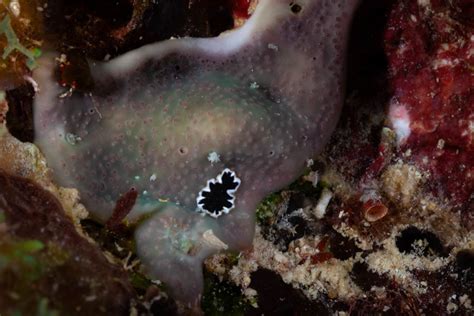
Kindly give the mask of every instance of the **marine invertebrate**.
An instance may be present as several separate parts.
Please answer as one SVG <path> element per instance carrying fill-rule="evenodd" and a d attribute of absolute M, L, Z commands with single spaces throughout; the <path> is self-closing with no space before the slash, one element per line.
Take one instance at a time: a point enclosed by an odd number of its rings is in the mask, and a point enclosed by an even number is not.
<path fill-rule="evenodd" d="M 250 246 L 253 237 L 256 206 L 266 195 L 287 185 L 303 172 L 308 159 L 319 153 L 331 134 L 339 115 L 344 94 L 344 68 L 346 41 L 352 16 L 358 0 L 303 0 L 294 2 L 283 0 L 261 0 L 249 21 L 240 28 L 212 39 L 188 39 L 172 40 L 143 47 L 125 54 L 107 63 L 91 62 L 92 89 L 65 95 L 53 76 L 56 61 L 53 55 L 44 58 L 34 76 L 40 87 L 35 103 L 36 142 L 46 156 L 55 178 L 61 185 L 75 187 L 80 191 L 83 202 L 97 219 L 107 221 L 118 198 L 133 187 L 139 194 L 136 204 L 127 220 L 138 220 L 143 214 L 154 213 L 142 222 L 136 233 L 138 253 L 151 276 L 167 281 L 176 297 L 181 301 L 194 305 L 198 302 L 202 284 L 201 262 L 207 255 L 225 248 L 239 250 Z M 199 193 L 211 179 L 223 180 L 225 174 L 234 178 L 223 191 L 231 205 L 221 205 L 214 211 L 200 204 Z M 221 207 L 236 208 L 231 212 L 215 218 L 198 214 L 196 209 L 218 214 L 226 210 Z M 213 152 L 220 159 L 208 159 Z M 180 273 L 171 273 L 180 266 Z"/>
<path fill-rule="evenodd" d="M 369 199 L 363 204 L 362 209 L 363 214 L 365 219 L 370 222 L 374 222 L 381 219 L 386 216 L 388 212 L 388 208 L 380 201 Z"/>

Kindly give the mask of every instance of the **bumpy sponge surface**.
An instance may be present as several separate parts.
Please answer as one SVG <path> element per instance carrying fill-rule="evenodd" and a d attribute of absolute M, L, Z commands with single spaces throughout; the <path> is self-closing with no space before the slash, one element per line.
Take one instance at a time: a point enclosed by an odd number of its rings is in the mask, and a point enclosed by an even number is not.
<path fill-rule="evenodd" d="M 344 58 L 351 17 L 356 6 L 357 0 L 261 0 L 253 16 L 240 28 L 211 39 L 179 39 L 145 46 L 106 63 L 94 63 L 90 66 L 95 87 L 86 93 L 74 92 L 71 96 L 59 97 L 64 91 L 53 79 L 55 59 L 51 57 L 44 58 L 34 76 L 40 87 L 34 106 L 37 144 L 44 153 L 58 183 L 79 189 L 84 204 L 95 217 L 103 221 L 108 219 L 118 198 L 133 187 L 140 193 L 138 201 L 128 220 L 139 219 L 143 214 L 151 213 L 136 232 L 138 253 L 151 276 L 166 281 L 178 299 L 193 304 L 197 303 L 202 286 L 202 260 L 213 252 L 227 248 L 240 250 L 250 245 L 253 237 L 256 206 L 266 195 L 285 186 L 301 174 L 307 161 L 321 150 L 335 127 L 343 99 Z M 199 196 L 209 197 L 205 202 L 199 203 Z M 204 216 L 207 211 L 219 216 Z M 223 174 L 227 169 L 233 177 Z"/>

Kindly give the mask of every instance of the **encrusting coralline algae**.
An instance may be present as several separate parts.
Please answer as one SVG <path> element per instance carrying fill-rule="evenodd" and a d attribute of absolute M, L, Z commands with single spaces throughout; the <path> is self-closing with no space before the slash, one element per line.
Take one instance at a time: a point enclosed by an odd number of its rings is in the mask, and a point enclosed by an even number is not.
<path fill-rule="evenodd" d="M 34 75 L 40 90 L 34 102 L 36 143 L 44 153 L 58 184 L 79 189 L 82 202 L 97 219 L 105 221 L 110 217 L 116 201 L 125 193 L 133 189 L 140 195 L 127 220 L 139 223 L 136 232 L 137 252 L 149 275 L 166 283 L 177 299 L 192 306 L 198 304 L 203 285 L 202 261 L 211 254 L 224 249 L 239 250 L 249 247 L 253 239 L 256 205 L 268 194 L 282 188 L 301 175 L 307 160 L 320 152 L 335 127 L 344 97 L 344 66 L 346 45 L 352 16 L 358 0 L 302 0 L 293 2 L 282 0 L 261 0 L 251 18 L 240 28 L 211 39 L 178 39 L 145 46 L 105 63 L 91 63 L 92 89 L 65 93 L 54 79 L 54 69 L 59 59 L 52 55 L 45 55 Z"/>

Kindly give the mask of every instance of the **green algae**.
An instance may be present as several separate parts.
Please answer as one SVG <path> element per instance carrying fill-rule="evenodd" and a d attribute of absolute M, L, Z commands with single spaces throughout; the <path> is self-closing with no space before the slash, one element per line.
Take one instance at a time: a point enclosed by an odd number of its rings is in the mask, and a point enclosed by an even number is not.
<path fill-rule="evenodd" d="M 44 244 L 37 240 L 21 240 L 13 239 L 9 235 L 0 238 L 0 296 L 4 302 L 0 302 L 0 310 L 4 311 L 8 310 L 14 315 L 26 315 L 36 308 L 39 303 L 39 299 L 36 294 L 32 292 L 32 284 L 41 278 L 45 270 L 45 265 L 41 253 L 44 248 Z"/>
<path fill-rule="evenodd" d="M 135 271 L 131 271 L 130 273 L 129 271 L 129 278 L 132 285 L 136 290 L 140 290 L 144 292 L 153 284 L 151 280 L 146 277 L 141 273 Z"/>
<path fill-rule="evenodd" d="M 285 202 L 283 195 L 284 192 L 298 192 L 303 194 L 308 197 L 315 198 L 319 198 L 323 189 L 329 187 L 327 183 L 319 181 L 316 186 L 311 182 L 305 179 L 305 177 L 310 171 L 309 169 L 304 175 L 292 183 L 286 188 L 279 192 L 271 194 L 264 199 L 259 205 L 257 209 L 256 214 L 257 221 L 259 225 L 265 225 L 270 223 L 275 216 L 275 212 L 281 204 Z"/>
<path fill-rule="evenodd" d="M 4 50 L 2 55 L 2 59 L 6 59 L 10 54 L 16 50 L 28 58 L 26 64 L 31 71 L 37 67 L 36 59 L 41 55 L 41 49 L 37 48 L 30 50 L 21 44 L 11 24 L 11 19 L 9 15 L 6 15 L 0 23 L 0 34 L 4 34 L 7 40 L 7 46 Z"/>
<path fill-rule="evenodd" d="M 37 312 L 37 316 L 59 316 L 59 312 L 49 307 L 49 300 L 45 298 L 44 298 L 39 301 L 38 306 Z"/>
<path fill-rule="evenodd" d="M 43 243 L 37 240 L 14 241 L 8 240 L 0 240 L 0 274 L 2 274 L 8 270 L 12 269 L 13 270 L 25 272 L 24 277 L 29 281 L 35 281 L 41 274 L 42 267 L 37 255 L 44 247 Z"/>
<path fill-rule="evenodd" d="M 220 281 L 218 277 L 207 272 L 205 275 L 204 290 L 201 306 L 205 315 L 215 316 L 220 315 L 227 315 L 234 316 L 245 315 L 245 312 L 251 308 L 249 300 L 243 295 L 241 289 L 237 286 L 225 281 Z"/>
<path fill-rule="evenodd" d="M 274 217 L 277 206 L 281 204 L 284 200 L 281 194 L 281 192 L 278 192 L 270 195 L 263 200 L 258 207 L 256 213 L 257 222 L 261 225 L 266 224 Z"/>

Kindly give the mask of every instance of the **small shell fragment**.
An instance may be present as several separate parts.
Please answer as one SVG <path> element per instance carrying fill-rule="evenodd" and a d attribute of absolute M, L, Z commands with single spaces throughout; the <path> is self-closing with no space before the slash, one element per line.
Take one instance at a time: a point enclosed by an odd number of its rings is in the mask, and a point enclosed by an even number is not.
<path fill-rule="evenodd" d="M 203 233 L 203 243 L 208 246 L 221 250 L 226 250 L 228 249 L 228 245 L 218 238 L 211 229 L 209 229 Z"/>
<path fill-rule="evenodd" d="M 9 5 L 9 8 L 14 16 L 17 17 L 20 15 L 21 9 L 20 4 L 18 0 L 12 0 Z"/>
<path fill-rule="evenodd" d="M 330 190 L 326 189 L 323 189 L 321 196 L 316 206 L 313 211 L 313 215 L 314 214 L 316 218 L 321 219 L 323 218 L 326 212 L 327 208 L 328 205 L 333 196 L 333 194 Z"/>

